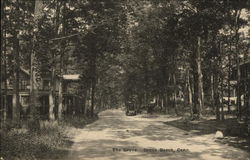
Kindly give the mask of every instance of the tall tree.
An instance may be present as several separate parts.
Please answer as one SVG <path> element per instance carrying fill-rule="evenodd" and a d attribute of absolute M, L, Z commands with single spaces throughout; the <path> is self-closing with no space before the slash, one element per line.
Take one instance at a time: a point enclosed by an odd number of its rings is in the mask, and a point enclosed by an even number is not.
<path fill-rule="evenodd" d="M 56 85 L 56 57 L 55 50 L 51 49 L 50 48 L 51 58 L 52 58 L 51 65 L 51 78 L 50 85 L 49 102 L 49 119 L 51 120 L 55 120 L 55 93 Z M 59 32 L 59 28 L 60 22 L 59 23 L 60 14 L 60 4 L 58 0 L 56 2 L 55 12 L 54 25 L 54 32 L 57 37 Z M 52 43 L 53 45 L 53 42 Z"/>
<path fill-rule="evenodd" d="M 17 25 L 15 29 L 13 32 L 13 44 L 14 58 L 15 56 L 14 63 L 14 77 L 13 94 L 13 103 L 12 101 L 13 109 L 13 124 L 18 126 L 19 124 L 20 126 L 20 104 L 19 87 L 19 83 L 20 61 L 20 54 L 19 33 L 20 28 L 19 27 L 20 23 L 18 18 L 17 21 L 18 28 Z M 19 0 L 16 1 L 17 4 L 15 8 L 15 13 L 17 14 L 20 12 L 19 7 Z"/>
<path fill-rule="evenodd" d="M 31 63 L 30 70 L 30 111 L 31 115 L 29 121 L 29 126 L 30 130 L 34 131 L 38 131 L 40 130 L 40 126 L 39 119 L 40 118 L 39 111 L 40 105 L 41 105 L 39 101 L 39 94 L 38 94 L 40 83 L 41 78 L 39 72 L 38 53 L 35 48 L 37 43 L 37 39 L 36 34 L 37 36 L 37 30 L 40 28 L 39 19 L 41 16 L 43 7 L 43 2 L 39 0 L 36 0 L 34 4 L 35 4 L 34 11 L 34 19 L 33 38 L 33 47 L 31 53 L 31 59 L 30 65 Z"/>
<path fill-rule="evenodd" d="M 4 112 L 3 113 L 4 108 L 2 93 L 2 76 L 3 78 L 2 73 L 3 75 L 2 71 L 2 67 L 3 51 L 3 43 L 4 45 L 3 40 L 4 34 L 3 30 L 3 26 L 4 20 L 3 21 L 4 15 L 4 5 L 2 0 L 1 3 L 1 32 L 2 30 L 1 35 L 1 46 L 0 61 L 0 112 L 1 110 L 0 115 L 1 115 L 0 122 L 0 128 L 2 125 L 3 119 L 2 119 Z"/>
<path fill-rule="evenodd" d="M 60 41 L 60 61 L 59 78 L 59 83 L 58 100 L 58 119 L 61 120 L 62 120 L 63 104 L 63 82 L 64 66 L 64 57 L 65 57 L 64 55 L 66 42 L 64 39 Z M 61 35 L 64 36 L 65 36 L 65 17 L 66 5 L 66 1 L 64 1 L 62 5 L 62 21 L 61 19 L 62 30 Z"/>

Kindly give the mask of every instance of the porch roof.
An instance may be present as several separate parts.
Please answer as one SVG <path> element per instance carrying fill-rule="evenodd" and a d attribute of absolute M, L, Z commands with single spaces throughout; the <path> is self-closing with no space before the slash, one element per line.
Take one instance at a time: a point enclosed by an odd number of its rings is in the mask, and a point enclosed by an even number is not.
<path fill-rule="evenodd" d="M 80 74 L 66 74 L 68 75 L 63 75 L 63 79 L 66 80 L 71 80 L 75 81 L 80 80 Z"/>

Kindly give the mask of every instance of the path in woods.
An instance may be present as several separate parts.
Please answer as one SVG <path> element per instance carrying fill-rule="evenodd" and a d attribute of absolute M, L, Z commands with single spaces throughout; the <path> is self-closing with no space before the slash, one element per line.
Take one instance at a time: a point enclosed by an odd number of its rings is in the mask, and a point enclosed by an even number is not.
<path fill-rule="evenodd" d="M 83 129 L 80 129 L 79 133 L 73 139 L 74 143 L 69 154 L 65 159 L 72 160 L 79 160 L 98 159 L 102 160 L 106 159 L 111 160 L 118 160 L 122 159 L 133 160 L 178 160 L 186 159 L 195 160 L 213 160 L 236 159 L 240 159 L 245 160 L 250 159 L 250 154 L 238 148 L 235 148 L 226 144 L 215 142 L 214 133 L 210 134 L 204 134 L 200 135 L 177 128 L 166 123 L 177 119 L 176 117 L 164 116 L 156 116 L 146 117 L 142 115 L 134 116 L 125 116 L 124 111 L 119 109 L 118 109 L 104 111 L 99 114 L 99 120 L 87 126 Z M 164 151 L 160 151 L 161 148 L 165 149 Z"/>

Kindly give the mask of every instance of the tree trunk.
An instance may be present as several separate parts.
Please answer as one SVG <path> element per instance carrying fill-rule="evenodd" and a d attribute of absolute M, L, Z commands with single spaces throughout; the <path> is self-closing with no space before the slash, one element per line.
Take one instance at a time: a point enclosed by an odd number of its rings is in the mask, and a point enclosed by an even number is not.
<path fill-rule="evenodd" d="M 238 47 L 239 41 L 239 23 L 238 25 L 241 13 L 241 9 L 236 9 L 235 12 L 235 22 L 234 26 L 235 36 L 235 51 L 237 67 L 237 101 L 238 119 L 241 119 L 242 112 L 241 105 L 241 90 L 240 92 L 241 78 L 240 64 L 239 49 L 239 45 Z"/>
<path fill-rule="evenodd" d="M 95 80 L 93 80 L 91 84 L 91 89 L 92 87 L 91 92 L 91 117 L 94 117 L 94 112 L 95 98 L 95 86 L 96 88 Z"/>
<path fill-rule="evenodd" d="M 64 66 L 64 57 L 65 47 L 66 43 L 65 40 L 62 40 L 61 43 L 61 47 L 60 64 L 60 78 L 58 95 L 59 99 L 58 112 L 58 120 L 62 120 L 63 104 L 63 84 L 64 86 L 63 82 Z M 66 1 L 63 1 L 62 18 L 62 36 L 66 35 L 65 34 L 66 29 L 65 26 L 65 19 L 66 5 Z"/>
<path fill-rule="evenodd" d="M 7 86 L 6 88 L 7 82 L 7 75 L 6 70 L 7 72 L 6 55 L 6 29 L 5 30 L 4 25 L 6 28 L 5 18 L 5 11 L 4 13 L 5 5 L 5 1 L 1 0 L 1 45 L 0 62 L 0 98 L 1 105 L 0 103 L 1 116 L 0 114 L 1 118 L 0 127 L 6 122 L 7 108 Z M 4 84 L 4 89 L 3 91 L 2 84 Z M 3 61 L 3 66 L 2 64 Z M 5 77 L 4 79 L 2 78 Z M 5 76 L 2 76 L 3 75 Z"/>
<path fill-rule="evenodd" d="M 90 111 L 91 117 L 94 117 L 94 110 L 95 100 L 95 96 L 96 80 L 96 54 L 94 50 L 94 56 L 91 58 L 93 58 L 91 62 L 92 63 L 91 67 L 92 65 L 92 73 L 91 88 L 91 94 L 90 92 L 91 96 L 91 106 Z"/>
<path fill-rule="evenodd" d="M 62 55 L 61 55 L 60 70 L 60 78 L 59 83 L 58 98 L 58 119 L 59 121 L 62 120 L 63 104 L 63 82 L 62 71 L 63 73 L 62 68 L 63 65 L 62 62 L 63 64 L 62 59 Z"/>
<path fill-rule="evenodd" d="M 230 109 L 231 102 L 230 98 L 231 96 L 231 92 L 230 87 L 231 89 L 230 84 L 230 80 L 228 76 L 228 82 L 227 80 L 228 85 L 227 83 L 228 89 L 227 87 L 228 95 L 228 100 L 227 104 L 228 108 L 228 113 L 232 112 L 231 111 L 231 107 Z M 229 73 L 230 75 L 230 72 Z"/>
<path fill-rule="evenodd" d="M 223 78 L 221 78 L 221 88 L 220 97 L 221 101 L 220 99 L 221 105 L 221 120 L 224 120 L 224 110 L 223 97 Z"/>
<path fill-rule="evenodd" d="M 219 91 L 218 87 L 219 89 L 219 77 L 218 73 L 215 73 L 214 78 L 214 85 L 215 99 L 216 118 L 218 120 L 220 120 L 220 110 L 219 108 L 221 104 L 220 105 Z M 216 66 L 218 67 L 217 64 Z"/>
<path fill-rule="evenodd" d="M 230 96 L 231 98 L 231 91 L 230 82 L 231 68 L 231 42 L 230 44 L 230 52 L 228 56 L 229 63 L 228 64 L 228 79 L 227 83 L 228 87 L 227 89 L 228 93 L 228 104 L 227 102 L 228 108 L 228 113 L 232 112 L 231 111 L 230 104 L 231 106 Z"/>
<path fill-rule="evenodd" d="M 246 77 L 243 81 L 242 79 L 243 83 L 243 87 L 244 85 L 243 90 L 244 90 L 243 93 L 243 104 L 244 108 L 247 108 L 248 107 L 247 102 L 248 101 L 247 96 L 247 91 L 248 93 L 247 86 L 247 80 L 248 82 L 247 78 L 248 74 L 247 75 L 248 69 L 247 67 L 242 68 L 245 70 L 243 72 L 245 73 L 245 77 Z M 244 66 L 246 64 L 247 56 L 248 53 L 244 53 L 244 57 L 243 62 Z"/>
<path fill-rule="evenodd" d="M 36 41 L 36 37 L 34 32 L 33 35 L 33 47 L 31 53 L 31 62 L 30 85 L 30 114 L 29 122 L 28 126 L 31 131 L 39 131 L 40 129 L 39 118 L 40 120 L 39 113 L 40 115 L 39 110 L 40 106 L 38 90 L 39 90 L 39 79 L 40 79 L 38 69 L 39 68 L 37 64 L 37 57 L 34 46 L 35 46 Z M 41 15 L 42 11 L 43 5 L 42 1 L 39 0 L 35 0 L 34 18 L 35 26 L 34 25 L 33 31 L 35 32 L 36 29 L 39 28 L 38 24 L 38 20 Z"/>
<path fill-rule="evenodd" d="M 162 107 L 160 104 L 160 94 L 158 92 L 156 102 L 158 108 L 159 106 L 160 110 L 161 112 L 163 108 Z"/>
<path fill-rule="evenodd" d="M 63 70 L 64 66 L 64 43 L 61 43 L 61 47 L 62 51 L 61 49 L 60 62 L 60 71 L 59 76 L 60 74 L 59 83 L 58 98 L 58 120 L 61 121 L 63 117 L 63 110 L 64 110 L 63 106 L 64 108 L 63 103 L 63 88 L 64 90 L 63 76 L 64 68 Z"/>
<path fill-rule="evenodd" d="M 237 103 L 238 117 L 240 119 L 242 114 L 241 111 L 242 113 L 241 104 L 241 93 L 240 89 L 241 81 L 241 74 L 240 67 L 239 62 L 240 64 L 239 60 L 240 61 L 238 54 L 237 56 Z M 238 50 L 237 48 L 236 50 Z"/>
<path fill-rule="evenodd" d="M 90 59 L 91 60 L 90 62 L 92 74 L 91 72 L 91 92 L 90 94 L 91 100 L 90 113 L 91 117 L 94 117 L 94 113 L 95 97 L 96 82 L 97 78 L 96 65 L 97 52 L 95 48 L 94 43 L 92 47 L 92 55 Z M 111 105 L 111 104 L 112 103 L 108 104 Z"/>
<path fill-rule="evenodd" d="M 2 128 L 3 122 L 4 107 L 2 106 L 4 106 L 3 102 L 2 89 L 2 76 L 3 78 L 2 74 L 3 76 L 2 72 L 3 74 L 2 69 L 2 65 L 3 49 L 2 51 L 3 45 L 3 33 L 4 35 L 3 28 L 3 9 L 4 9 L 3 5 L 3 1 L 1 0 L 1 32 L 2 30 L 1 35 L 1 45 L 0 60 L 0 117 L 1 115 L 0 120 L 0 128 Z"/>
<path fill-rule="evenodd" d="M 55 78 L 55 71 L 54 67 L 52 67 L 51 76 L 50 88 L 49 99 L 49 120 L 50 120 L 54 121 L 55 119 L 55 115 L 54 111 L 55 105 L 55 80 L 54 82 Z M 53 57 L 54 59 L 54 56 Z"/>
<path fill-rule="evenodd" d="M 220 102 L 221 112 L 220 110 L 221 118 L 220 116 L 221 120 L 224 120 L 224 107 L 223 100 L 223 96 L 224 92 L 223 94 L 224 89 L 223 84 L 223 76 L 224 75 L 220 74 L 220 81 L 221 79 L 220 86 L 221 86 L 220 89 L 221 89 L 220 94 Z M 222 42 L 220 42 L 219 45 L 220 54 L 221 54 L 219 57 L 219 66 L 220 70 L 223 70 L 222 64 L 222 60 L 221 58 L 223 54 L 224 50 Z"/>
<path fill-rule="evenodd" d="M 54 119 L 55 121 L 55 115 L 54 111 L 55 105 L 55 82 L 56 84 L 55 79 L 55 66 L 54 61 L 55 63 L 55 58 L 54 51 L 51 52 L 52 56 L 51 73 L 50 89 L 49 98 L 49 119 L 53 121 Z M 55 25 L 55 30 L 56 36 L 58 36 L 59 20 L 60 10 L 60 6 L 58 0 L 57 0 L 56 5 L 56 15 L 54 23 Z"/>
<path fill-rule="evenodd" d="M 190 107 L 190 111 L 191 119 L 193 119 L 193 99 L 191 86 L 190 79 L 190 72 L 188 67 L 187 72 L 187 81 L 186 79 L 187 84 L 188 98 L 188 103 Z"/>
<path fill-rule="evenodd" d="M 40 130 L 39 119 L 39 111 L 40 105 L 38 92 L 39 88 L 38 75 L 37 77 L 38 73 L 36 62 L 38 60 L 35 58 L 35 54 L 34 47 L 31 56 L 31 68 L 30 85 L 30 115 L 29 122 L 28 126 L 31 131 L 38 131 Z"/>
<path fill-rule="evenodd" d="M 213 112 L 215 111 L 215 106 L 213 105 L 215 105 L 214 101 L 215 103 L 214 90 L 214 76 L 213 69 L 211 73 L 209 74 L 211 74 L 210 77 L 211 75 L 210 79 L 211 85 L 210 83 L 211 91 L 211 101 L 210 99 L 211 103 Z"/>
<path fill-rule="evenodd" d="M 5 38 L 3 52 L 4 50 L 4 73 L 5 77 L 4 82 L 4 95 L 3 93 L 4 97 L 4 113 L 3 117 L 4 123 L 7 119 L 7 114 L 8 110 L 7 105 L 7 99 L 8 95 L 7 92 L 8 88 L 7 83 L 7 66 L 8 68 L 7 63 L 7 59 L 6 44 L 6 37 L 7 33 L 5 29 L 4 32 L 4 36 Z"/>
<path fill-rule="evenodd" d="M 197 110 L 199 110 L 198 106 L 199 108 L 198 101 L 198 92 L 199 94 L 198 89 L 197 81 L 198 77 L 197 74 L 196 70 L 197 72 L 196 66 L 192 66 L 194 67 L 193 70 L 193 77 L 192 84 L 193 98 L 193 102 L 194 102 L 193 106 L 193 110 L 194 118 L 197 118 L 199 113 L 199 111 Z"/>
<path fill-rule="evenodd" d="M 174 88 L 173 95 L 173 107 L 175 110 L 176 115 L 178 115 L 178 113 L 176 101 L 176 87 L 177 89 L 176 81 L 176 77 L 175 73 L 172 74 L 173 78 L 173 84 Z"/>
<path fill-rule="evenodd" d="M 14 37 L 13 48 L 15 55 L 14 54 L 15 58 L 14 67 L 15 67 L 14 72 L 14 77 L 13 94 L 13 120 L 13 124 L 19 126 L 20 124 L 20 104 L 19 87 L 19 80 L 20 62 L 20 55 L 19 50 L 20 52 L 19 39 L 19 31 L 17 28 L 14 32 L 13 39 Z M 17 0 L 17 2 L 16 11 L 19 12 L 19 1 Z M 19 22 L 16 23 L 19 24 Z"/>
<path fill-rule="evenodd" d="M 165 114 L 170 114 L 170 108 L 168 106 L 168 93 L 167 90 L 163 96 L 163 103 L 165 110 Z"/>
<path fill-rule="evenodd" d="M 203 84 L 202 77 L 201 62 L 201 53 L 200 49 L 201 45 L 201 39 L 198 35 L 197 40 L 197 50 L 196 55 L 197 71 L 198 77 L 197 77 L 198 79 L 197 84 L 198 90 L 196 91 L 198 91 L 197 95 L 198 105 L 198 119 L 201 115 L 201 114 L 203 107 L 203 103 L 204 105 L 203 100 L 204 100 L 203 95 Z"/>
<path fill-rule="evenodd" d="M 87 89 L 85 96 L 85 105 L 84 112 L 85 116 L 88 116 L 88 112 L 89 102 L 89 97 L 90 89 Z"/>
<path fill-rule="evenodd" d="M 167 114 L 167 108 L 165 106 L 165 102 L 166 104 L 165 99 L 165 97 L 162 92 L 161 95 L 159 97 L 159 104 L 162 112 L 166 114 Z"/>
<path fill-rule="evenodd" d="M 148 79 L 148 68 L 147 57 L 147 53 L 143 58 L 144 63 L 143 61 L 144 76 L 144 98 L 145 102 L 144 100 L 145 105 L 148 105 L 149 103 L 148 87 L 148 82 L 149 84 Z"/>
<path fill-rule="evenodd" d="M 82 103 L 80 105 L 82 109 L 82 115 L 86 114 L 85 113 L 86 101 L 86 96 L 87 92 L 85 89 L 84 92 L 82 95 L 80 103 Z"/>
<path fill-rule="evenodd" d="M 13 45 L 14 45 L 15 59 L 15 66 L 14 77 L 13 94 L 13 124 L 15 125 L 19 125 L 20 121 L 20 104 L 19 87 L 19 73 L 20 67 L 19 56 L 19 40 L 17 36 L 17 33 L 15 33 L 15 41 Z"/>

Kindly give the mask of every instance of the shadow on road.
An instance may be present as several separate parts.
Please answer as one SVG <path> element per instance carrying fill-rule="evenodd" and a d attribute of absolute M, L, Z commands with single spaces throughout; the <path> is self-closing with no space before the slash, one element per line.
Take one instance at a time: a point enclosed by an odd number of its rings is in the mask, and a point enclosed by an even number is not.
<path fill-rule="evenodd" d="M 185 121 L 181 119 L 173 121 L 165 122 L 163 123 L 166 125 L 174 126 L 174 127 L 187 131 L 187 134 L 191 134 L 189 135 L 192 136 L 200 135 L 198 136 L 209 134 L 215 134 L 218 130 L 223 132 L 223 133 L 225 137 L 222 139 L 215 140 L 217 142 L 242 149 L 250 153 L 250 138 L 244 135 L 244 133 L 247 133 L 246 126 L 245 128 L 244 124 L 239 124 L 236 119 L 231 118 L 233 119 L 227 119 L 223 121 L 218 121 L 214 119 L 210 120 L 192 121 Z"/>
<path fill-rule="evenodd" d="M 143 148 L 137 145 L 136 142 L 114 140 L 112 140 L 100 139 L 102 140 L 83 141 L 81 142 L 85 149 L 81 149 L 71 154 L 71 158 L 77 156 L 78 159 L 96 159 L 106 157 L 104 158 L 109 160 L 126 159 L 132 160 L 147 159 L 154 159 L 165 158 L 163 159 L 169 158 L 174 160 L 187 159 L 198 158 L 200 153 L 192 152 L 160 152 L 158 148 L 150 148 L 153 149 L 157 149 L 158 151 L 151 151 L 146 152 Z M 113 148 L 121 149 L 121 151 L 113 151 Z M 128 149 L 136 149 L 136 151 L 125 151 Z"/>
<path fill-rule="evenodd" d="M 209 149 L 204 152 L 205 151 L 199 152 L 195 152 L 185 151 L 187 152 L 176 151 L 160 152 L 159 148 L 152 148 L 150 149 L 155 149 L 158 151 L 144 151 L 144 148 L 143 148 L 139 146 L 134 142 L 125 141 L 111 140 L 102 139 L 100 140 L 82 141 L 81 144 L 84 148 L 77 151 L 73 152 L 69 158 L 73 160 L 76 160 L 74 157 L 77 157 L 77 160 L 79 159 L 79 160 L 84 159 L 101 159 L 105 157 L 105 159 L 111 160 L 124 159 L 134 160 L 149 159 L 163 159 L 180 160 L 184 159 L 188 160 L 188 159 L 192 160 L 197 159 L 213 159 L 213 156 L 229 159 L 246 160 L 246 158 L 244 155 L 236 154 L 237 150 L 223 149 Z M 126 149 L 136 149 L 136 152 L 127 152 L 123 150 Z M 113 147 L 121 149 L 121 151 L 113 151 Z M 168 147 L 171 148 L 171 146 Z"/>
<path fill-rule="evenodd" d="M 210 126 L 218 123 L 212 120 L 208 121 L 190 122 L 187 123 L 178 118 L 158 117 L 159 116 L 151 117 L 145 117 L 135 116 L 131 117 L 125 116 L 123 111 L 117 110 L 109 110 L 101 113 L 97 121 L 88 125 L 80 131 L 81 133 L 75 137 L 73 146 L 68 155 L 59 159 L 68 160 L 82 160 L 101 159 L 116 160 L 120 159 L 133 160 L 157 160 L 169 160 L 167 159 L 176 160 L 185 159 L 193 160 L 228 159 L 247 160 L 250 154 L 239 149 L 239 146 L 244 146 L 245 142 L 239 141 L 238 147 L 229 147 L 230 145 L 235 146 L 237 139 L 230 140 L 233 144 L 224 141 L 226 138 L 216 142 L 212 137 L 210 133 L 214 133 L 218 129 Z M 184 151 L 178 150 L 178 148 L 187 149 Z M 168 149 L 164 151 L 160 150 L 161 148 Z M 60 150 L 57 151 L 60 155 Z M 223 127 L 218 125 L 217 125 L 217 127 Z"/>

